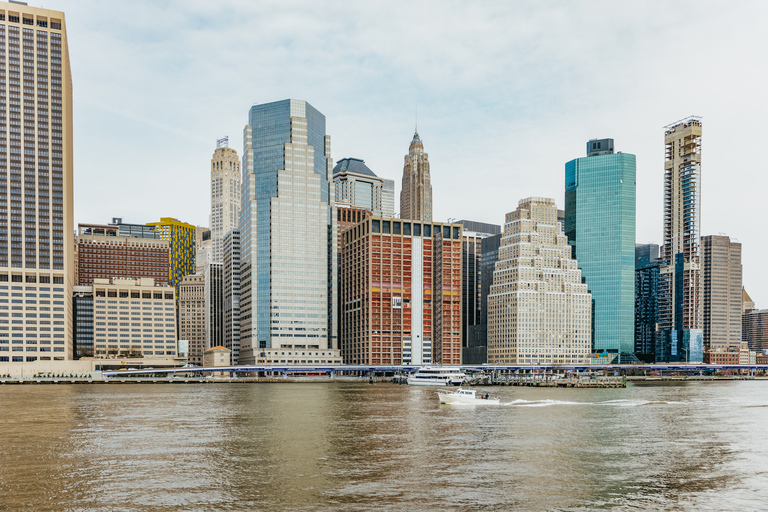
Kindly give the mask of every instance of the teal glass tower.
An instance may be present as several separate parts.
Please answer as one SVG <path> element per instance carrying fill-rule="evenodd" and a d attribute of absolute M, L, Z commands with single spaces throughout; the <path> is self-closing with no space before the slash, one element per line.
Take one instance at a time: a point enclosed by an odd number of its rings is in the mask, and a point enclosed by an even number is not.
<path fill-rule="evenodd" d="M 635 251 L 636 193 L 636 156 L 628 153 L 614 153 L 613 139 L 590 140 L 587 144 L 587 157 L 574 159 L 565 165 L 566 185 L 564 231 L 574 249 L 574 255 L 593 299 L 592 344 L 593 351 L 609 355 L 613 363 L 628 363 L 636 360 L 634 353 Z"/>

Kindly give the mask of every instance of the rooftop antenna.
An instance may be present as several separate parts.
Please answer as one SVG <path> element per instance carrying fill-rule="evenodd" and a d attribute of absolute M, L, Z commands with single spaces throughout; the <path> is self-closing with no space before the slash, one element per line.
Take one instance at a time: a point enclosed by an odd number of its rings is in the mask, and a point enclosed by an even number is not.
<path fill-rule="evenodd" d="M 418 107 L 416 104 L 415 111 L 415 132 L 418 133 Z"/>

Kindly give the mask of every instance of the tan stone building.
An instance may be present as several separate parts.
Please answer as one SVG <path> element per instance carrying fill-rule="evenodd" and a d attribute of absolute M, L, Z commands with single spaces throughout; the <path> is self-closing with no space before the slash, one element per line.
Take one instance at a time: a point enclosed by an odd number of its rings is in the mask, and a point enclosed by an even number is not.
<path fill-rule="evenodd" d="M 231 351 L 225 347 L 221 346 L 216 346 L 205 350 L 202 365 L 207 368 L 210 367 L 225 367 L 231 365 Z"/>
<path fill-rule="evenodd" d="M 432 190 L 428 154 L 424 152 L 423 142 L 416 131 L 409 147 L 409 153 L 405 156 L 400 199 L 400 218 L 425 222 L 432 222 Z"/>
<path fill-rule="evenodd" d="M 591 346 L 591 322 L 592 300 L 586 284 L 582 284 L 581 272 L 575 259 L 571 258 L 571 250 L 557 217 L 557 209 L 553 199 L 532 197 L 520 201 L 517 210 L 507 214 L 488 301 L 488 364 L 584 364 L 590 362 Z"/>
<path fill-rule="evenodd" d="M 175 288 L 168 286 L 155 286 L 153 279 L 122 279 L 116 278 L 111 280 L 103 279 L 95 279 L 92 286 L 93 294 L 94 354 L 95 358 L 116 358 L 129 356 L 176 359 L 177 351 L 175 300 Z"/>
<path fill-rule="evenodd" d="M 72 149 L 72 86 L 64 12 L 4 2 L 0 6 L 0 64 L 3 78 L 0 87 L 0 363 L 27 363 L 37 361 L 63 361 L 73 358 L 72 329 L 72 290 L 74 283 L 73 156 Z"/>
<path fill-rule="evenodd" d="M 202 274 L 184 276 L 180 284 L 179 307 L 179 339 L 189 341 L 189 363 L 198 365 L 202 364 L 206 340 L 206 330 L 205 278 Z"/>
<path fill-rule="evenodd" d="M 211 241 L 211 261 L 219 263 L 223 262 L 223 244 L 225 236 L 230 230 L 238 228 L 241 196 L 240 177 L 240 161 L 236 150 L 227 147 L 227 138 L 218 141 L 218 148 L 214 151 L 211 161 L 211 208 L 210 219 Z"/>
<path fill-rule="evenodd" d="M 701 237 L 702 295 L 701 299 L 703 318 L 704 350 L 716 350 L 740 346 L 742 342 L 742 281 L 741 244 L 730 240 L 729 236 L 712 235 Z"/>

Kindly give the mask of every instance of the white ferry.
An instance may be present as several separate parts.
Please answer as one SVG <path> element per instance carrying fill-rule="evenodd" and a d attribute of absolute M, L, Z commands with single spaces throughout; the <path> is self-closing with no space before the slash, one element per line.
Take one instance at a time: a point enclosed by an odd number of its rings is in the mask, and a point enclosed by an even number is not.
<path fill-rule="evenodd" d="M 460 368 L 442 367 L 431 367 L 427 366 L 421 368 L 416 372 L 410 375 L 407 379 L 407 383 L 410 385 L 435 386 L 459 386 L 464 383 L 467 376 Z"/>

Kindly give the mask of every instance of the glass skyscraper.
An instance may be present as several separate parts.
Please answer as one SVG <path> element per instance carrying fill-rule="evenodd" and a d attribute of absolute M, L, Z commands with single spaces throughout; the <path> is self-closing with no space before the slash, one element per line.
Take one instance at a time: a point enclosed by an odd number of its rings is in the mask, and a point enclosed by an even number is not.
<path fill-rule="evenodd" d="M 240 226 L 241 236 L 241 339 L 240 362 L 244 364 L 263 362 L 298 364 L 309 362 L 329 362 L 333 356 L 339 361 L 336 327 L 337 292 L 336 288 L 337 252 L 335 210 L 330 186 L 332 181 L 332 161 L 330 153 L 330 137 L 325 134 L 325 116 L 305 101 L 290 99 L 251 107 L 244 133 Z"/>
<path fill-rule="evenodd" d="M 614 152 L 612 139 L 590 140 L 587 146 L 587 157 L 571 160 L 565 167 L 566 183 L 564 228 L 570 244 L 574 247 L 574 255 L 593 299 L 593 350 L 615 355 L 611 360 L 623 363 L 634 360 L 635 242 L 636 198 L 636 156 L 631 154 Z"/>

